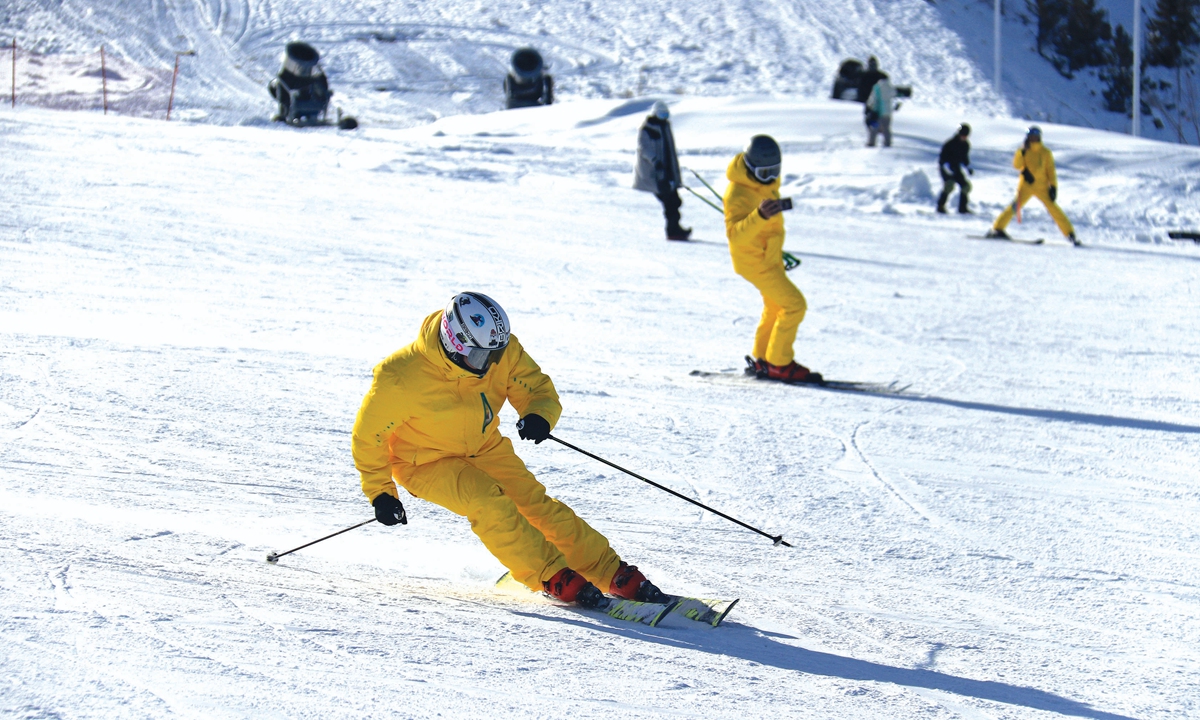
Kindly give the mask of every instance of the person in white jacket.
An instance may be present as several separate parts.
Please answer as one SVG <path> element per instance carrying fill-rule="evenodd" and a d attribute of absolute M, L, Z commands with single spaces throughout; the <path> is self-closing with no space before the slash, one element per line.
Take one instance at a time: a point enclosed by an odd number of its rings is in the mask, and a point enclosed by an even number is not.
<path fill-rule="evenodd" d="M 667 240 L 688 240 L 692 229 L 680 227 L 680 208 L 682 204 L 678 191 L 682 182 L 673 134 L 669 120 L 669 109 L 663 101 L 656 101 L 639 131 L 637 153 L 634 169 L 633 188 L 654 194 L 662 204 L 666 225 Z"/>
<path fill-rule="evenodd" d="M 864 110 L 868 134 L 867 147 L 874 147 L 878 135 L 883 134 L 883 147 L 890 147 L 892 143 L 891 123 L 893 108 L 895 100 L 895 90 L 886 74 L 882 74 L 881 78 L 875 83 L 867 99 Z"/>

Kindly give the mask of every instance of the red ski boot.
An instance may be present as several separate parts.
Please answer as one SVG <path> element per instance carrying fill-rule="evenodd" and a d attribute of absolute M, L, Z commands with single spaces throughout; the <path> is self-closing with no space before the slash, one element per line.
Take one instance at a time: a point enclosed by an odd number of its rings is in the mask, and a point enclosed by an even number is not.
<path fill-rule="evenodd" d="M 784 367 L 763 362 L 767 367 L 767 378 L 787 383 L 804 382 L 820 383 L 822 379 L 821 374 L 811 372 L 808 368 L 793 361 Z"/>
<path fill-rule="evenodd" d="M 666 603 L 670 600 L 665 594 L 649 581 L 645 577 L 636 567 L 621 561 L 619 567 L 610 584 L 609 594 L 627 599 L 651 603 Z"/>
<path fill-rule="evenodd" d="M 576 603 L 585 608 L 597 608 L 604 602 L 603 594 L 592 583 L 588 582 L 585 578 L 569 568 L 563 568 L 549 580 L 542 583 L 546 593 L 559 600 L 570 603 Z"/>

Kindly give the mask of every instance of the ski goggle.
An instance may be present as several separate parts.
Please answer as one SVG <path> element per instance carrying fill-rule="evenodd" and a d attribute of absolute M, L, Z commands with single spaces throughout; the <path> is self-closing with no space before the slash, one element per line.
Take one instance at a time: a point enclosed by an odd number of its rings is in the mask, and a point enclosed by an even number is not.
<path fill-rule="evenodd" d="M 503 355 L 507 346 L 504 346 L 497 349 L 488 349 L 484 348 L 468 347 L 466 353 L 460 353 L 460 356 L 466 365 L 475 370 L 481 373 L 486 373 L 490 366 L 499 360 Z"/>
<path fill-rule="evenodd" d="M 762 166 L 751 169 L 754 177 L 761 182 L 766 183 L 770 182 L 779 177 L 781 169 L 781 164 L 773 164 L 775 165 Z"/>

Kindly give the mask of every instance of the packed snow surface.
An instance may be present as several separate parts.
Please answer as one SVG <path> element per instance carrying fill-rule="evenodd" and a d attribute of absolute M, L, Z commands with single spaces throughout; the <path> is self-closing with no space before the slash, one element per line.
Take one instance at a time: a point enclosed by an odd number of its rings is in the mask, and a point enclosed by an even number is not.
<path fill-rule="evenodd" d="M 739 379 L 761 305 L 755 290 L 732 272 L 720 214 L 685 193 L 684 222 L 696 228 L 694 243 L 666 243 L 657 201 L 629 188 L 634 135 L 651 99 L 575 101 L 546 108 L 453 117 L 413 129 L 314 130 L 186 124 L 19 107 L 0 116 L 4 209 L 0 245 L 0 714 L 15 717 L 663 717 L 1180 718 L 1200 715 L 1200 283 L 1200 248 L 1167 240 L 1164 229 L 1200 226 L 1197 150 L 1048 124 L 1045 140 L 1059 157 L 1060 199 L 1087 246 L 1069 248 L 1036 203 L 1010 229 L 1045 246 L 976 240 L 1015 189 L 1010 162 L 1024 123 L 974 115 L 975 217 L 933 215 L 936 152 L 958 121 L 916 109 L 897 118 L 895 148 L 865 149 L 856 105 L 742 96 L 672 102 L 681 162 L 723 190 L 725 165 L 752 132 L 771 132 L 784 144 L 784 193 L 795 197 L 786 247 L 804 260 L 792 275 L 810 302 L 797 342 L 798 359 L 833 378 L 908 385 L 902 396 L 842 393 Z M 526 349 L 556 381 L 565 409 L 555 434 L 789 541 L 786 549 L 551 442 L 517 449 L 541 480 L 668 592 L 742 600 L 724 626 L 636 626 L 494 589 L 502 570 L 459 517 L 407 495 L 408 527 L 366 526 L 268 564 L 263 558 L 372 517 L 349 454 L 349 431 L 375 362 L 414 338 L 420 319 L 460 289 L 482 289 L 504 304 Z M 515 438 L 513 410 L 504 409 L 501 427 Z M 694 370 L 731 371 L 728 378 L 694 378 Z"/>

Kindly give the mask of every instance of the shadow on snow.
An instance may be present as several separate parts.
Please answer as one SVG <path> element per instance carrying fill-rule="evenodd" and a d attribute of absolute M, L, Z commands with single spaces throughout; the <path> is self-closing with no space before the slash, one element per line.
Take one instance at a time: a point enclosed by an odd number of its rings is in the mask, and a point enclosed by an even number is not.
<path fill-rule="evenodd" d="M 1133 720 L 1127 716 L 1098 710 L 1084 703 L 1041 690 L 997 681 L 977 680 L 925 669 L 897 667 L 798 647 L 781 642 L 754 628 L 736 623 L 726 623 L 720 630 L 667 628 L 631 627 L 628 623 L 590 615 L 587 621 L 539 614 L 535 612 L 512 611 L 522 617 L 564 623 L 595 631 L 606 632 L 633 640 L 639 640 L 726 657 L 731 657 L 784 670 L 853 681 L 889 683 L 900 686 L 935 690 L 977 699 L 1097 720 Z"/>
<path fill-rule="evenodd" d="M 1123 427 L 1133 429 L 1183 433 L 1200 433 L 1200 426 L 1179 423 L 1079 412 L 1008 406 L 990 403 L 958 400 L 928 395 L 911 395 L 861 390 L 852 392 L 856 395 L 872 395 L 889 399 L 909 402 L 937 404 L 968 410 L 974 410 L 1037 418 L 1061 422 L 1089 424 L 1107 427 Z M 835 392 L 850 392 L 832 388 L 822 388 Z"/>

